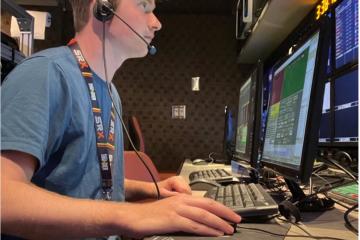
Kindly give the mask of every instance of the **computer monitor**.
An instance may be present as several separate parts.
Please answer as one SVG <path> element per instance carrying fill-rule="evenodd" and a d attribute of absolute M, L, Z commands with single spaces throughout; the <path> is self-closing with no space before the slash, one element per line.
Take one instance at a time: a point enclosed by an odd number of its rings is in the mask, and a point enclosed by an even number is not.
<path fill-rule="evenodd" d="M 357 61 L 358 57 L 358 0 L 343 0 L 340 4 L 336 6 L 335 11 L 335 66 L 337 69 Z"/>
<path fill-rule="evenodd" d="M 262 64 L 258 63 L 256 67 L 246 81 L 242 85 L 240 89 L 238 110 L 236 132 L 236 140 L 234 156 L 235 160 L 240 160 L 249 162 L 253 167 L 257 166 L 258 155 L 261 130 L 261 125 L 262 91 Z"/>
<path fill-rule="evenodd" d="M 322 144 L 330 144 L 331 142 L 331 136 L 332 136 L 331 132 L 331 128 L 332 126 L 330 124 L 331 120 L 331 105 L 330 100 L 331 102 L 330 93 L 331 83 L 326 81 L 325 86 L 323 101 L 323 104 L 321 118 L 319 133 L 319 143 Z"/>
<path fill-rule="evenodd" d="M 326 20 L 319 22 L 315 29 L 309 33 L 308 37 L 304 37 L 302 42 L 297 44 L 297 49 L 289 56 L 288 56 L 274 68 L 274 72 L 268 116 L 261 162 L 264 166 L 269 167 L 293 182 L 299 182 L 306 183 L 311 175 L 319 134 L 319 127 L 324 90 L 324 84 L 326 72 L 326 64 L 328 52 L 328 31 L 329 21 Z"/>
<path fill-rule="evenodd" d="M 334 145 L 343 146 L 357 146 L 358 142 L 358 69 L 359 68 L 355 67 L 346 73 L 334 79 L 334 141 Z"/>

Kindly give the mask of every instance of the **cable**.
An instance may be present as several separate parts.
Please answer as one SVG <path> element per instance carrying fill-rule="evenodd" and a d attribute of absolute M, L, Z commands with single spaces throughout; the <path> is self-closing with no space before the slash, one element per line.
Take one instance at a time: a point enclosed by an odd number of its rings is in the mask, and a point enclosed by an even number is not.
<path fill-rule="evenodd" d="M 322 179 L 325 183 L 326 181 L 325 185 L 319 187 L 318 191 L 320 191 L 325 187 L 330 186 L 328 187 L 333 188 L 333 186 L 329 181 L 318 174 L 314 173 L 311 174 L 319 178 L 320 179 Z M 313 186 L 310 186 L 310 190 L 311 192 L 313 188 L 311 187 Z M 311 178 L 310 179 L 311 181 Z"/>
<path fill-rule="evenodd" d="M 132 140 L 125 125 L 120 113 L 119 112 L 115 104 L 112 94 L 110 82 L 108 81 L 107 68 L 106 60 L 105 47 L 105 21 L 103 21 L 102 48 L 103 60 L 104 66 L 105 78 L 109 95 L 110 97 L 116 113 L 119 118 L 124 129 L 128 139 L 136 154 L 138 158 L 143 164 L 149 173 L 156 188 L 157 194 L 157 198 L 159 201 L 160 197 L 160 191 L 157 183 L 151 171 L 136 149 Z"/>
<path fill-rule="evenodd" d="M 352 158 L 351 158 L 350 154 L 344 151 L 340 151 L 336 152 L 335 156 L 337 156 L 341 154 L 348 158 L 349 161 L 352 162 Z"/>
<path fill-rule="evenodd" d="M 330 191 L 331 190 L 339 187 L 344 186 L 352 182 L 345 182 L 345 183 L 334 186 L 333 187 L 324 189 L 320 191 L 318 191 L 312 194 L 307 195 L 306 198 L 305 198 L 302 200 L 296 202 L 296 204 L 297 204 L 306 200 L 309 198 L 314 196 L 318 194 L 324 194 L 326 197 L 326 192 Z"/>
<path fill-rule="evenodd" d="M 339 205 L 346 209 L 349 209 L 350 207 L 340 201 L 334 200 L 336 199 L 331 198 L 334 202 Z M 330 198 L 327 194 L 326 192 L 324 193 L 323 193 L 326 197 Z"/>
<path fill-rule="evenodd" d="M 330 162 L 331 163 L 343 171 L 354 180 L 359 184 L 357 178 L 351 173 L 346 169 L 339 164 L 333 159 L 329 157 L 330 158 L 321 158 L 323 159 Z"/>
<path fill-rule="evenodd" d="M 286 219 L 283 219 L 279 217 L 277 217 L 277 219 L 291 224 L 297 227 L 307 234 L 309 235 L 307 236 L 314 237 L 311 233 L 301 226 L 300 225 L 299 223 L 294 223 Z"/>
<path fill-rule="evenodd" d="M 312 236 L 314 235 L 309 236 L 305 235 L 300 235 L 284 234 L 280 234 L 276 233 L 261 229 L 247 227 L 237 226 L 237 228 L 249 230 L 259 231 L 273 235 L 277 236 L 286 237 L 303 238 L 323 239 L 338 240 L 345 240 L 347 239 L 333 237 L 317 236 Z"/>
<path fill-rule="evenodd" d="M 215 160 L 212 156 L 214 153 L 215 155 L 215 152 L 211 152 L 208 156 L 209 161 L 210 160 L 209 164 L 212 164 L 214 161 Z"/>
<path fill-rule="evenodd" d="M 355 228 L 349 220 L 348 218 L 350 213 L 357 208 L 358 208 L 358 204 L 355 205 L 347 210 L 344 214 L 345 226 L 350 230 L 356 233 L 357 235 L 358 233 L 358 229 Z"/>

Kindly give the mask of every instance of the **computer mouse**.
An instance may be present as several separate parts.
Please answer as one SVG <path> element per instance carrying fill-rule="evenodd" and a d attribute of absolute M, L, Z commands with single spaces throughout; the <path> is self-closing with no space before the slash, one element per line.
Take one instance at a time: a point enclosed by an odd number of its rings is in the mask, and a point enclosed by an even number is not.
<path fill-rule="evenodd" d="M 205 165 L 209 163 L 204 159 L 194 159 L 192 162 L 193 165 Z"/>
<path fill-rule="evenodd" d="M 203 179 L 197 179 L 189 183 L 190 186 L 192 190 L 205 191 L 207 191 L 215 187 L 220 187 L 222 186 L 218 183 L 214 181 Z"/>

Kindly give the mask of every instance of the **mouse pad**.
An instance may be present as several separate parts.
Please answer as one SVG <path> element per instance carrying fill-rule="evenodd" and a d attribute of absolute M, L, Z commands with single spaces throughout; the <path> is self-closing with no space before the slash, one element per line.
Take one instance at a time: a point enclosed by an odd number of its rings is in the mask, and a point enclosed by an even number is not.
<path fill-rule="evenodd" d="M 252 240 L 256 239 L 277 240 L 281 240 L 286 237 L 275 235 L 261 231 L 262 230 L 268 231 L 276 234 L 285 235 L 287 234 L 292 224 L 285 223 L 279 224 L 274 221 L 272 221 L 264 224 L 245 223 L 241 223 L 237 229 L 237 233 L 229 236 L 215 237 L 204 237 L 200 236 L 188 235 L 185 233 L 174 234 L 168 235 L 154 236 L 145 238 L 145 240 L 193 240 L 197 239 L 204 240 L 213 240 L 217 239 L 232 240 Z M 253 229 L 244 229 L 246 228 L 255 228 Z"/>

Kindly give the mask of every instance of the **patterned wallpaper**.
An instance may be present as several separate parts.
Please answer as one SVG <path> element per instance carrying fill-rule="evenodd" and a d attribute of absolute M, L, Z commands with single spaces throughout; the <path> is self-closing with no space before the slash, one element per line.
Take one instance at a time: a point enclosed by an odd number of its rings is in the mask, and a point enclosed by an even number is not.
<path fill-rule="evenodd" d="M 140 122 L 144 136 L 147 155 L 151 157 L 160 171 L 177 171 L 184 158 L 206 158 L 210 152 L 221 153 L 224 130 L 224 109 L 226 105 L 230 106 L 235 116 L 240 85 L 249 70 L 249 66 L 239 66 L 236 62 L 236 45 L 234 20 L 232 16 L 210 15 L 160 15 L 159 18 L 163 25 L 162 30 L 157 33 L 154 43 L 158 50 L 156 56 L 149 56 L 145 58 L 128 60 L 117 73 L 114 80 L 122 99 L 125 122 L 131 114 L 137 116 Z M 171 105 L 186 105 L 186 120 L 171 119 Z M 191 77 L 200 76 L 200 92 L 191 92 Z"/>

